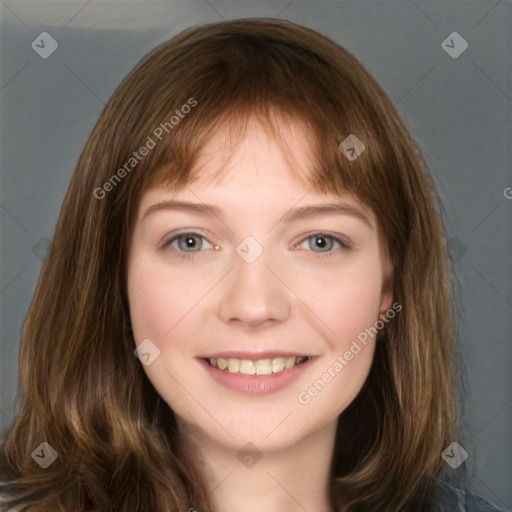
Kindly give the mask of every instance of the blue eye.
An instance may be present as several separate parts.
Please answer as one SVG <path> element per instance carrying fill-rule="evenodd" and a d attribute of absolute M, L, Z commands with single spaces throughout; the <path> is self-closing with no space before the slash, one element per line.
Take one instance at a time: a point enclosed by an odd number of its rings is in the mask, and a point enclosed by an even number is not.
<path fill-rule="evenodd" d="M 192 257 L 192 258 L 196 257 L 198 252 L 205 249 L 204 245 L 204 241 L 211 246 L 205 248 L 207 249 L 213 247 L 203 236 L 197 233 L 189 232 L 185 232 L 183 233 L 179 233 L 162 244 L 162 249 L 171 246 L 182 257 L 188 258 Z M 175 242 L 177 242 L 178 247 L 175 246 Z"/>
<path fill-rule="evenodd" d="M 213 245 L 203 236 L 194 232 L 184 232 L 176 234 L 163 242 L 161 246 L 162 250 L 170 246 L 181 258 L 195 258 L 199 256 L 199 253 L 207 249 L 217 249 L 218 247 Z M 341 239 L 332 235 L 325 233 L 320 232 L 310 235 L 295 247 L 300 247 L 306 242 L 308 242 L 308 247 L 315 255 L 315 257 L 328 257 L 337 254 L 336 248 L 336 244 L 342 249 L 351 250 L 352 248 L 348 243 Z"/>
<path fill-rule="evenodd" d="M 329 234 L 319 232 L 309 236 L 304 241 L 308 241 L 308 246 L 313 252 L 317 253 L 317 257 L 324 257 L 319 253 L 327 253 L 326 256 L 330 256 L 333 252 L 332 250 L 336 243 L 343 249 L 351 249 L 350 245 L 344 241 L 339 238 Z M 319 249 L 318 251 L 315 249 Z"/>
<path fill-rule="evenodd" d="M 183 234 L 179 235 L 175 238 L 178 242 L 179 249 L 188 252 L 192 252 L 196 250 L 200 250 L 203 246 L 203 240 L 206 240 L 200 235 L 190 233 L 186 233 L 188 234 Z"/>

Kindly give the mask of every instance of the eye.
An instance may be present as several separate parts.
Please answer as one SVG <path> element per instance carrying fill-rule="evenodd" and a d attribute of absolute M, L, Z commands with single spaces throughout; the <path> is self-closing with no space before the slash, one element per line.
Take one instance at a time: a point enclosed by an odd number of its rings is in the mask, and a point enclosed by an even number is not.
<path fill-rule="evenodd" d="M 342 249 L 346 249 L 350 250 L 351 246 L 343 240 L 330 234 L 319 232 L 320 233 L 315 233 L 307 237 L 298 247 L 301 247 L 306 241 L 308 244 L 308 248 L 315 252 L 317 257 L 325 257 L 333 255 L 332 249 L 336 244 Z M 326 253 L 325 256 L 320 253 Z"/>
<path fill-rule="evenodd" d="M 176 234 L 170 238 L 166 239 L 163 243 L 161 247 L 163 249 L 171 247 L 173 251 L 176 251 L 180 257 L 190 258 L 196 257 L 198 252 L 202 252 L 203 249 L 216 248 L 207 241 L 205 237 L 197 233 L 191 232 L 184 232 Z M 209 243 L 209 247 L 204 245 Z"/>

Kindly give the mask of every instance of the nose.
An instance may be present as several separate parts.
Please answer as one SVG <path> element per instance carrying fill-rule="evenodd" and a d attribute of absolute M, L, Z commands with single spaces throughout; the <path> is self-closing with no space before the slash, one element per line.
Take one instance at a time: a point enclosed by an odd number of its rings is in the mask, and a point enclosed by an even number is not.
<path fill-rule="evenodd" d="M 277 273 L 268 260 L 266 250 L 253 263 L 247 263 L 235 253 L 233 257 L 233 270 L 227 275 L 223 284 L 222 293 L 218 313 L 222 321 L 226 323 L 238 323 L 249 329 L 259 329 L 272 324 L 283 322 L 290 316 L 292 295 L 284 283 L 286 280 L 277 278 Z"/>

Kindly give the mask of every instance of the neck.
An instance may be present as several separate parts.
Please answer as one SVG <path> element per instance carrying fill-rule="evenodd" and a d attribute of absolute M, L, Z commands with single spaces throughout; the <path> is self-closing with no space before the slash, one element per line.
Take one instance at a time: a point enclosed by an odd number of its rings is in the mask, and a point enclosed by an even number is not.
<path fill-rule="evenodd" d="M 289 447 L 253 453 L 245 452 L 241 453 L 216 441 L 202 433 L 196 432 L 192 439 L 188 436 L 194 457 L 199 461 L 197 465 L 201 470 L 210 497 L 215 509 L 225 512 L 236 512 L 243 510 L 274 512 L 302 512 L 306 511 L 325 512 L 332 512 L 329 498 L 330 470 L 337 424 L 336 421 Z"/>

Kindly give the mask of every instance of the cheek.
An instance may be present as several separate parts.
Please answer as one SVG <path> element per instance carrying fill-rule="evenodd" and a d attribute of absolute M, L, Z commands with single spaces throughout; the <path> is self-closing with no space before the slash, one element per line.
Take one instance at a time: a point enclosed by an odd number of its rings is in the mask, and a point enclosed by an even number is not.
<path fill-rule="evenodd" d="M 309 414 L 325 419 L 326 414 L 332 421 L 347 408 L 360 391 L 366 380 L 374 358 L 375 340 L 373 328 L 379 317 L 379 308 L 381 295 L 379 271 L 367 267 L 365 272 L 351 272 L 340 276 L 340 280 L 330 284 L 323 290 L 328 293 L 314 294 L 316 309 L 323 322 L 317 321 L 317 326 L 321 325 L 326 339 L 325 356 L 317 367 L 312 376 L 297 396 L 298 403 L 305 407 Z"/>
<path fill-rule="evenodd" d="M 375 279 L 368 275 L 358 276 L 346 284 L 333 301 L 336 305 L 336 312 L 334 308 L 330 311 L 332 320 L 334 326 L 333 330 L 337 333 L 336 339 L 336 343 L 340 348 L 348 344 L 367 328 L 373 325 L 378 320 L 380 300 L 381 298 L 380 289 L 376 284 Z"/>
<path fill-rule="evenodd" d="M 353 265 L 347 265 L 333 272 L 318 272 L 314 275 L 301 274 L 294 284 L 295 290 L 301 290 L 296 294 L 307 307 L 304 312 L 329 342 L 333 350 L 339 350 L 346 346 L 366 328 L 373 325 L 378 318 L 381 299 L 382 276 L 380 263 L 375 257 L 359 258 Z"/>
<path fill-rule="evenodd" d="M 204 294 L 207 284 L 205 279 L 201 280 L 199 276 L 187 276 L 173 271 L 156 261 L 147 259 L 144 263 L 140 262 L 131 266 L 128 281 L 128 292 L 133 330 L 138 342 L 140 337 L 161 340 L 179 325 L 181 321 L 193 308 Z"/>

